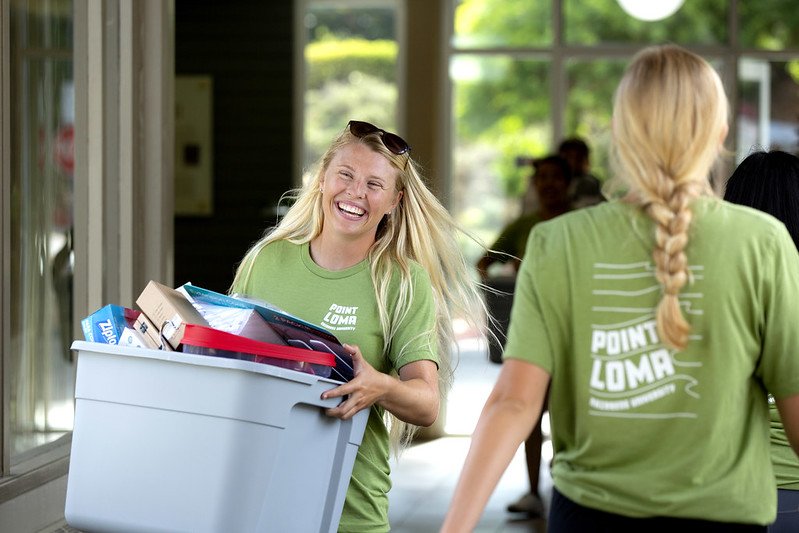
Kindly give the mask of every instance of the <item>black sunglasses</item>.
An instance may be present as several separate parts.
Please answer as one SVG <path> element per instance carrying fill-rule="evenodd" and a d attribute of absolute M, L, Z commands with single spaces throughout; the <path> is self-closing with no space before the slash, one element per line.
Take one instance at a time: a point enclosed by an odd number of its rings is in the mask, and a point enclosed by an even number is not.
<path fill-rule="evenodd" d="M 370 123 L 361 121 L 350 120 L 348 124 L 349 131 L 357 137 L 361 138 L 367 135 L 375 133 L 379 133 L 383 144 L 388 150 L 397 155 L 401 155 L 410 151 L 411 149 L 407 142 L 399 136 L 395 134 L 382 129 Z"/>

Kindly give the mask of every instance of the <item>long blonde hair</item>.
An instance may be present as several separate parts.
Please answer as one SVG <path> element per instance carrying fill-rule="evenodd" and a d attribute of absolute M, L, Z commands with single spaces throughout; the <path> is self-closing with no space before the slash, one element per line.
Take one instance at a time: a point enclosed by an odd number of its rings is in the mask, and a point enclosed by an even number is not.
<path fill-rule="evenodd" d="M 690 204 L 698 196 L 714 194 L 708 181 L 710 170 L 722 150 L 722 143 L 727 131 L 728 104 L 721 81 L 713 68 L 702 58 L 678 46 L 662 45 L 647 48 L 638 53 L 628 67 L 616 91 L 612 121 L 614 142 L 612 156 L 617 178 L 629 190 L 626 199 L 640 205 L 656 224 L 656 245 L 652 253 L 657 277 L 663 291 L 656 313 L 658 331 L 662 341 L 674 348 L 686 348 L 691 327 L 683 316 L 678 295 L 691 277 L 685 250 L 689 237 L 688 231 L 692 218 Z"/>
<path fill-rule="evenodd" d="M 357 138 L 346 128 L 334 140 L 326 152 L 307 175 L 303 187 L 288 193 L 283 197 L 294 201 L 279 224 L 250 248 L 237 270 L 232 287 L 242 287 L 249 277 L 253 258 L 269 243 L 284 239 L 297 244 L 309 242 L 321 233 L 324 220 L 320 187 L 325 171 L 339 149 L 353 143 L 362 143 L 386 158 L 397 171 L 396 188 L 404 193 L 399 204 L 378 226 L 375 241 L 368 254 L 384 338 L 383 350 L 386 354 L 401 322 L 412 310 L 410 306 L 413 299 L 410 261 L 416 261 L 428 274 L 431 281 L 436 311 L 435 331 L 418 333 L 435 339 L 439 362 L 439 388 L 442 403 L 451 385 L 453 372 L 452 349 L 457 347 L 452 319 L 462 318 L 479 331 L 485 331 L 487 312 L 469 264 L 462 254 L 455 237 L 462 230 L 423 181 L 418 166 L 408 154 L 397 155 L 387 150 L 377 132 Z M 393 451 L 397 452 L 410 441 L 418 428 L 391 416 L 390 439 Z M 391 276 L 398 271 L 400 276 L 399 298 L 391 315 L 387 306 Z"/>

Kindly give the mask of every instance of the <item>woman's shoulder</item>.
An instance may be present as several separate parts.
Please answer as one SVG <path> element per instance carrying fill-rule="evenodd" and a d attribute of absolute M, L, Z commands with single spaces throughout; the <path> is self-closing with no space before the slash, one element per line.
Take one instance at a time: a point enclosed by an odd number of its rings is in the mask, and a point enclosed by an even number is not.
<path fill-rule="evenodd" d="M 410 279 L 415 283 L 422 282 L 430 284 L 430 277 L 428 272 L 421 263 L 413 259 L 408 259 L 407 262 Z M 400 268 L 396 268 L 394 270 L 398 275 L 401 271 Z M 395 264 L 395 267 L 399 266 Z"/>
<path fill-rule="evenodd" d="M 414 287 L 432 287 L 431 279 L 429 274 L 422 264 L 413 259 L 409 258 L 405 260 L 405 266 L 401 265 L 398 261 L 394 260 L 389 270 L 390 274 L 390 282 L 389 287 L 392 292 L 400 290 L 402 284 L 407 281 Z"/>
<path fill-rule="evenodd" d="M 774 217 L 762 211 L 746 206 L 731 203 L 721 199 L 713 198 L 706 198 L 697 202 L 695 217 L 711 231 L 717 230 L 727 236 L 734 235 L 738 240 L 748 235 L 756 239 L 762 238 L 767 235 L 772 235 L 785 231 L 784 224 Z"/>
<path fill-rule="evenodd" d="M 285 239 L 279 239 L 264 244 L 256 251 L 257 257 L 266 257 L 286 252 L 293 249 L 297 249 L 302 246 L 291 242 Z"/>
<path fill-rule="evenodd" d="M 281 239 L 254 246 L 248 254 L 244 261 L 250 262 L 254 268 L 258 270 L 279 264 L 296 257 L 292 252 L 297 253 L 303 245 L 295 244 L 287 240 Z"/>

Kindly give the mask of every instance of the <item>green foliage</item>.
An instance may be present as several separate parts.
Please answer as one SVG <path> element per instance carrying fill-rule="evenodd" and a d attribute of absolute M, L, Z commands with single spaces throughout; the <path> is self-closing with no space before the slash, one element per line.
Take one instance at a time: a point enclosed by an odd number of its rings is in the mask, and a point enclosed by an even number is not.
<path fill-rule="evenodd" d="M 395 16 L 392 7 L 375 7 L 341 8 L 332 3 L 328 5 L 318 2 L 309 9 L 305 19 L 305 25 L 308 30 L 308 41 L 315 41 L 327 39 L 342 40 L 354 37 L 358 37 L 373 40 L 393 37 L 395 29 Z"/>
<path fill-rule="evenodd" d="M 456 46 L 465 47 L 478 47 L 511 45 L 520 46 L 547 45 L 552 43 L 552 32 L 549 22 L 551 18 L 551 3 L 540 1 L 474 0 L 466 0 L 459 3 L 455 13 L 454 29 Z"/>
<path fill-rule="evenodd" d="M 324 152 L 334 137 L 342 131 L 350 119 L 364 120 L 379 125 L 385 129 L 395 130 L 395 112 L 397 97 L 397 89 L 394 83 L 370 75 L 358 73 L 349 77 L 347 81 L 333 79 L 323 84 L 320 88 L 307 90 L 305 104 L 306 114 L 305 121 L 306 125 L 305 136 L 307 151 L 303 165 L 307 166 L 317 160 Z"/>
<path fill-rule="evenodd" d="M 312 90 L 320 89 L 329 81 L 346 82 L 353 72 L 361 72 L 380 79 L 393 82 L 396 78 L 397 46 L 396 41 L 382 40 L 368 40 L 357 38 L 341 40 L 334 40 L 330 39 L 307 44 L 305 52 L 307 67 L 307 80 L 308 88 Z"/>
<path fill-rule="evenodd" d="M 744 46 L 770 50 L 779 50 L 799 47 L 799 11 L 795 0 L 758 0 L 739 1 L 739 20 L 741 41 Z"/>

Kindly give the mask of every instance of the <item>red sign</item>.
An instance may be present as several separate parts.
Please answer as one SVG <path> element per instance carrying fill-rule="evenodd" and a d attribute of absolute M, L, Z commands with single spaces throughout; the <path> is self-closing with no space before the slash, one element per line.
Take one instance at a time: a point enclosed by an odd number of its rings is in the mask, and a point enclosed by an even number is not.
<path fill-rule="evenodd" d="M 74 127 L 71 123 L 60 127 L 56 135 L 54 146 L 54 157 L 57 167 L 67 174 L 72 175 L 74 170 Z"/>

